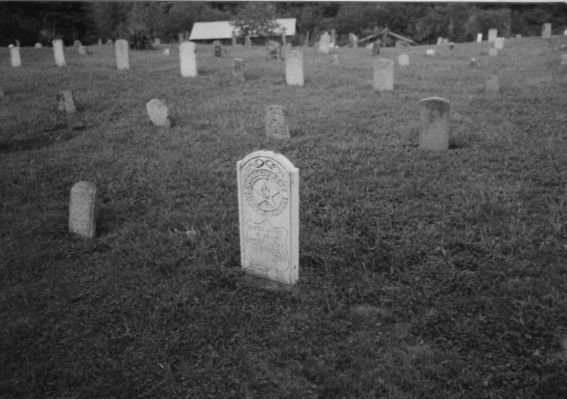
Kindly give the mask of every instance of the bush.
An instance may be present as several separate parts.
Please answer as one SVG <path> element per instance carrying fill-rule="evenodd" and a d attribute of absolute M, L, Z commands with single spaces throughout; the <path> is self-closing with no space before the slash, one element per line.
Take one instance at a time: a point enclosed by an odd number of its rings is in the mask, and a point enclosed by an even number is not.
<path fill-rule="evenodd" d="M 129 41 L 130 48 L 134 49 L 141 50 L 153 49 L 153 42 L 149 32 L 147 29 L 131 29 L 130 32 L 128 41 Z"/>

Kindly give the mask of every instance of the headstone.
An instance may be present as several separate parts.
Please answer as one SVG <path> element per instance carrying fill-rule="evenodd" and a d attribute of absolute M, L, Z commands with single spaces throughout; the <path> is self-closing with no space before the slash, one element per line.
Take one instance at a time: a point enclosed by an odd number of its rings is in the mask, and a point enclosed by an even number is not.
<path fill-rule="evenodd" d="M 129 59 L 129 44 L 127 40 L 123 39 L 120 39 L 115 41 L 115 47 L 116 65 L 118 70 L 124 70 L 130 68 Z"/>
<path fill-rule="evenodd" d="M 401 67 L 406 67 L 410 65 L 410 62 L 408 54 L 400 54 L 398 57 L 398 65 Z"/>
<path fill-rule="evenodd" d="M 289 160 L 282 155 L 269 151 L 255 151 L 237 163 L 240 243 L 242 269 L 248 274 L 293 286 L 297 281 L 299 276 L 299 172 Z"/>
<path fill-rule="evenodd" d="M 245 81 L 244 70 L 244 59 L 240 58 L 235 58 L 234 60 L 233 58 L 233 63 L 232 74 L 234 78 L 240 81 Z"/>
<path fill-rule="evenodd" d="M 336 30 L 337 29 L 333 28 L 331 30 L 331 42 L 334 48 L 335 46 L 336 48 Z"/>
<path fill-rule="evenodd" d="M 85 47 L 81 45 L 78 47 L 78 51 L 79 55 L 86 55 L 87 53 L 87 51 Z"/>
<path fill-rule="evenodd" d="M 486 80 L 485 85 L 485 91 L 489 93 L 498 93 L 500 89 L 499 80 L 498 76 L 496 75 L 492 75 Z"/>
<path fill-rule="evenodd" d="M 477 40 L 476 38 L 477 43 L 481 43 L 483 39 L 483 35 L 482 33 L 478 33 L 477 36 Z"/>
<path fill-rule="evenodd" d="M 292 85 L 303 86 L 304 84 L 303 52 L 296 50 L 292 50 L 285 60 L 286 81 L 287 85 Z"/>
<path fill-rule="evenodd" d="M 163 55 L 168 56 L 170 55 L 170 50 L 171 49 L 167 48 L 163 50 Z"/>
<path fill-rule="evenodd" d="M 567 29 L 565 29 L 563 33 L 564 36 L 567 36 Z"/>
<path fill-rule="evenodd" d="M 394 62 L 388 59 L 377 58 L 374 62 L 373 81 L 373 85 L 374 91 L 382 92 L 383 91 L 392 91 L 394 87 Z"/>
<path fill-rule="evenodd" d="M 76 113 L 76 108 L 72 92 L 69 90 L 60 91 L 57 95 L 57 102 L 58 104 L 57 109 L 59 112 L 63 112 L 67 114 Z"/>
<path fill-rule="evenodd" d="M 79 40 L 75 40 L 73 44 L 73 47 L 76 48 L 80 47 L 81 46 L 81 42 Z"/>
<path fill-rule="evenodd" d="M 470 63 L 471 66 L 480 66 L 480 62 L 475 58 L 473 58 L 475 57 L 471 58 Z"/>
<path fill-rule="evenodd" d="M 213 42 L 214 52 L 214 56 L 217 57 L 222 57 L 222 46 L 220 42 L 221 41 L 215 41 Z"/>
<path fill-rule="evenodd" d="M 330 40 L 331 40 L 329 35 L 327 32 L 323 32 L 325 33 L 321 36 L 319 44 L 319 50 L 321 53 L 328 54 L 330 50 Z"/>
<path fill-rule="evenodd" d="M 249 47 L 248 48 L 252 46 L 251 38 L 250 36 L 246 36 L 245 39 L 245 47 Z"/>
<path fill-rule="evenodd" d="M 565 54 L 561 54 L 561 65 L 567 65 L 567 53 L 563 53 Z"/>
<path fill-rule="evenodd" d="M 35 44 L 34 48 L 39 49 L 43 48 L 42 47 L 42 44 L 38 42 L 38 43 Z"/>
<path fill-rule="evenodd" d="M 65 59 L 63 45 L 63 41 L 60 39 L 54 39 L 52 43 L 54 52 L 55 62 L 57 66 L 66 66 Z"/>
<path fill-rule="evenodd" d="M 286 120 L 286 111 L 285 107 L 278 105 L 268 105 L 266 108 L 265 124 L 266 134 L 267 138 L 284 139 L 290 139 L 290 131 L 289 126 Z"/>
<path fill-rule="evenodd" d="M 305 35 L 305 40 L 303 45 L 306 47 L 310 46 L 309 45 L 309 42 L 310 34 L 308 30 Z"/>
<path fill-rule="evenodd" d="M 497 56 L 498 52 L 499 51 L 495 48 L 490 48 L 488 54 L 490 55 L 488 56 L 494 57 L 492 56 Z"/>
<path fill-rule="evenodd" d="M 550 38 L 551 36 L 552 31 L 551 30 L 551 23 L 544 23 L 542 27 L 542 38 Z"/>
<path fill-rule="evenodd" d="M 498 50 L 499 50 L 503 49 L 504 45 L 504 43 L 505 39 L 502 37 L 497 37 L 494 42 L 494 48 Z"/>
<path fill-rule="evenodd" d="M 349 33 L 349 40 L 352 46 L 352 48 L 358 48 L 358 38 L 355 34 Z"/>
<path fill-rule="evenodd" d="M 419 138 L 419 149 L 423 150 L 440 151 L 444 151 L 448 150 L 449 142 L 449 126 L 450 102 L 444 98 L 436 97 L 429 97 L 419 101 L 420 109 L 420 118 L 421 128 Z"/>
<path fill-rule="evenodd" d="M 186 77 L 196 77 L 198 73 L 197 68 L 196 58 L 195 51 L 195 43 L 191 42 L 184 42 L 179 45 L 180 66 L 181 72 L 181 76 Z"/>
<path fill-rule="evenodd" d="M 231 35 L 232 39 L 232 46 L 236 46 L 237 42 L 236 34 L 233 30 Z"/>
<path fill-rule="evenodd" d="M 69 232 L 73 233 L 85 238 L 92 238 L 95 236 L 96 222 L 96 206 L 97 192 L 96 187 L 92 183 L 84 181 L 80 181 L 73 186 L 70 193 L 69 218 Z"/>
<path fill-rule="evenodd" d="M 281 49 L 281 59 L 284 60 L 288 57 L 290 52 L 292 51 L 292 47 L 291 43 L 288 42 L 283 45 Z"/>
<path fill-rule="evenodd" d="M 488 30 L 488 42 L 491 43 L 495 41 L 497 37 L 498 34 L 498 30 L 493 28 Z"/>
<path fill-rule="evenodd" d="M 444 39 L 442 37 L 438 37 L 437 40 L 437 45 L 439 46 L 443 44 Z"/>
<path fill-rule="evenodd" d="M 161 45 L 161 39 L 159 38 L 155 38 L 154 41 L 153 45 L 155 46 L 153 47 L 157 47 Z"/>
<path fill-rule="evenodd" d="M 435 49 L 426 49 L 426 56 L 434 56 L 435 54 Z"/>
<path fill-rule="evenodd" d="M 11 63 L 12 67 L 20 67 L 22 63 L 21 64 L 20 48 L 16 46 L 14 46 L 9 48 L 10 54 Z"/>
<path fill-rule="evenodd" d="M 109 47 L 113 47 L 114 44 L 113 43 L 112 39 L 107 39 L 106 45 Z"/>
<path fill-rule="evenodd" d="M 168 115 L 168 109 L 166 105 L 162 100 L 155 98 L 147 102 L 146 107 L 147 112 L 149 117 L 151 121 L 155 126 L 162 127 L 171 127 L 171 121 Z"/>
<path fill-rule="evenodd" d="M 103 42 L 101 38 L 99 38 L 97 42 L 97 44 L 100 48 L 103 44 Z"/>
<path fill-rule="evenodd" d="M 379 55 L 381 50 L 380 42 L 378 41 L 371 43 L 371 50 L 373 55 Z"/>

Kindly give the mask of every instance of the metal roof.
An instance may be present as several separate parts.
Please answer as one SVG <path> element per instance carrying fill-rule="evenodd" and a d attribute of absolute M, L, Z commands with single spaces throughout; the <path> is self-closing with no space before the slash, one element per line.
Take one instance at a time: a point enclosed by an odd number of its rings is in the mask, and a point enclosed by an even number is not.
<path fill-rule="evenodd" d="M 233 29 L 238 36 L 239 29 L 235 29 L 231 24 L 230 21 L 217 21 L 215 22 L 198 22 L 194 23 L 189 40 L 225 39 L 229 39 L 232 38 Z M 275 21 L 285 29 L 285 36 L 294 36 L 296 33 L 296 18 L 282 18 Z M 275 31 L 279 36 L 281 33 L 281 29 L 276 29 Z"/>

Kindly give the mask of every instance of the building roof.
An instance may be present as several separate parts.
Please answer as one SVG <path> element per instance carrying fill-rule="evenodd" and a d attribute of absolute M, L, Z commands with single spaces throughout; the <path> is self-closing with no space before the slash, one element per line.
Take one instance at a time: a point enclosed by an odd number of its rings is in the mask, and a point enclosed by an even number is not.
<path fill-rule="evenodd" d="M 189 40 L 227 39 L 232 38 L 232 33 L 233 29 L 238 36 L 240 30 L 231 25 L 230 21 L 217 21 L 215 22 L 198 22 L 194 23 Z M 296 18 L 282 18 L 275 21 L 285 29 L 285 36 L 294 36 L 296 33 Z M 276 29 L 275 31 L 279 36 L 281 33 L 281 29 Z"/>

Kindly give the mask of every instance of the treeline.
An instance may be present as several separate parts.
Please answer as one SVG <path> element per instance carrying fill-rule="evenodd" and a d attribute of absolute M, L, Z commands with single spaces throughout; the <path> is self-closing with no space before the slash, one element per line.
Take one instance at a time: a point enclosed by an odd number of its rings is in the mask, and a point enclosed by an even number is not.
<path fill-rule="evenodd" d="M 128 38 L 135 36 L 158 37 L 165 41 L 176 41 L 179 33 L 190 32 L 194 23 L 200 21 L 235 20 L 242 13 L 250 14 L 253 9 L 266 10 L 280 18 L 297 17 L 297 41 L 302 41 L 307 34 L 314 39 L 323 31 L 334 27 L 343 41 L 350 32 L 363 37 L 386 28 L 394 32 L 411 38 L 419 43 L 433 43 L 439 35 L 456 42 L 473 41 L 479 31 L 486 33 L 489 28 L 495 28 L 504 36 L 520 34 L 524 36 L 540 35 L 542 23 L 552 23 L 553 34 L 560 34 L 567 26 L 567 5 L 562 3 L 526 4 L 497 3 L 493 4 L 475 3 L 346 3 L 324 2 L 262 3 L 193 2 L 0 2 L 0 45 L 5 46 L 18 40 L 24 47 L 38 42 L 47 43 L 56 38 L 62 38 L 67 45 L 78 39 L 85 44 L 95 43 L 99 38 L 105 39 Z"/>

